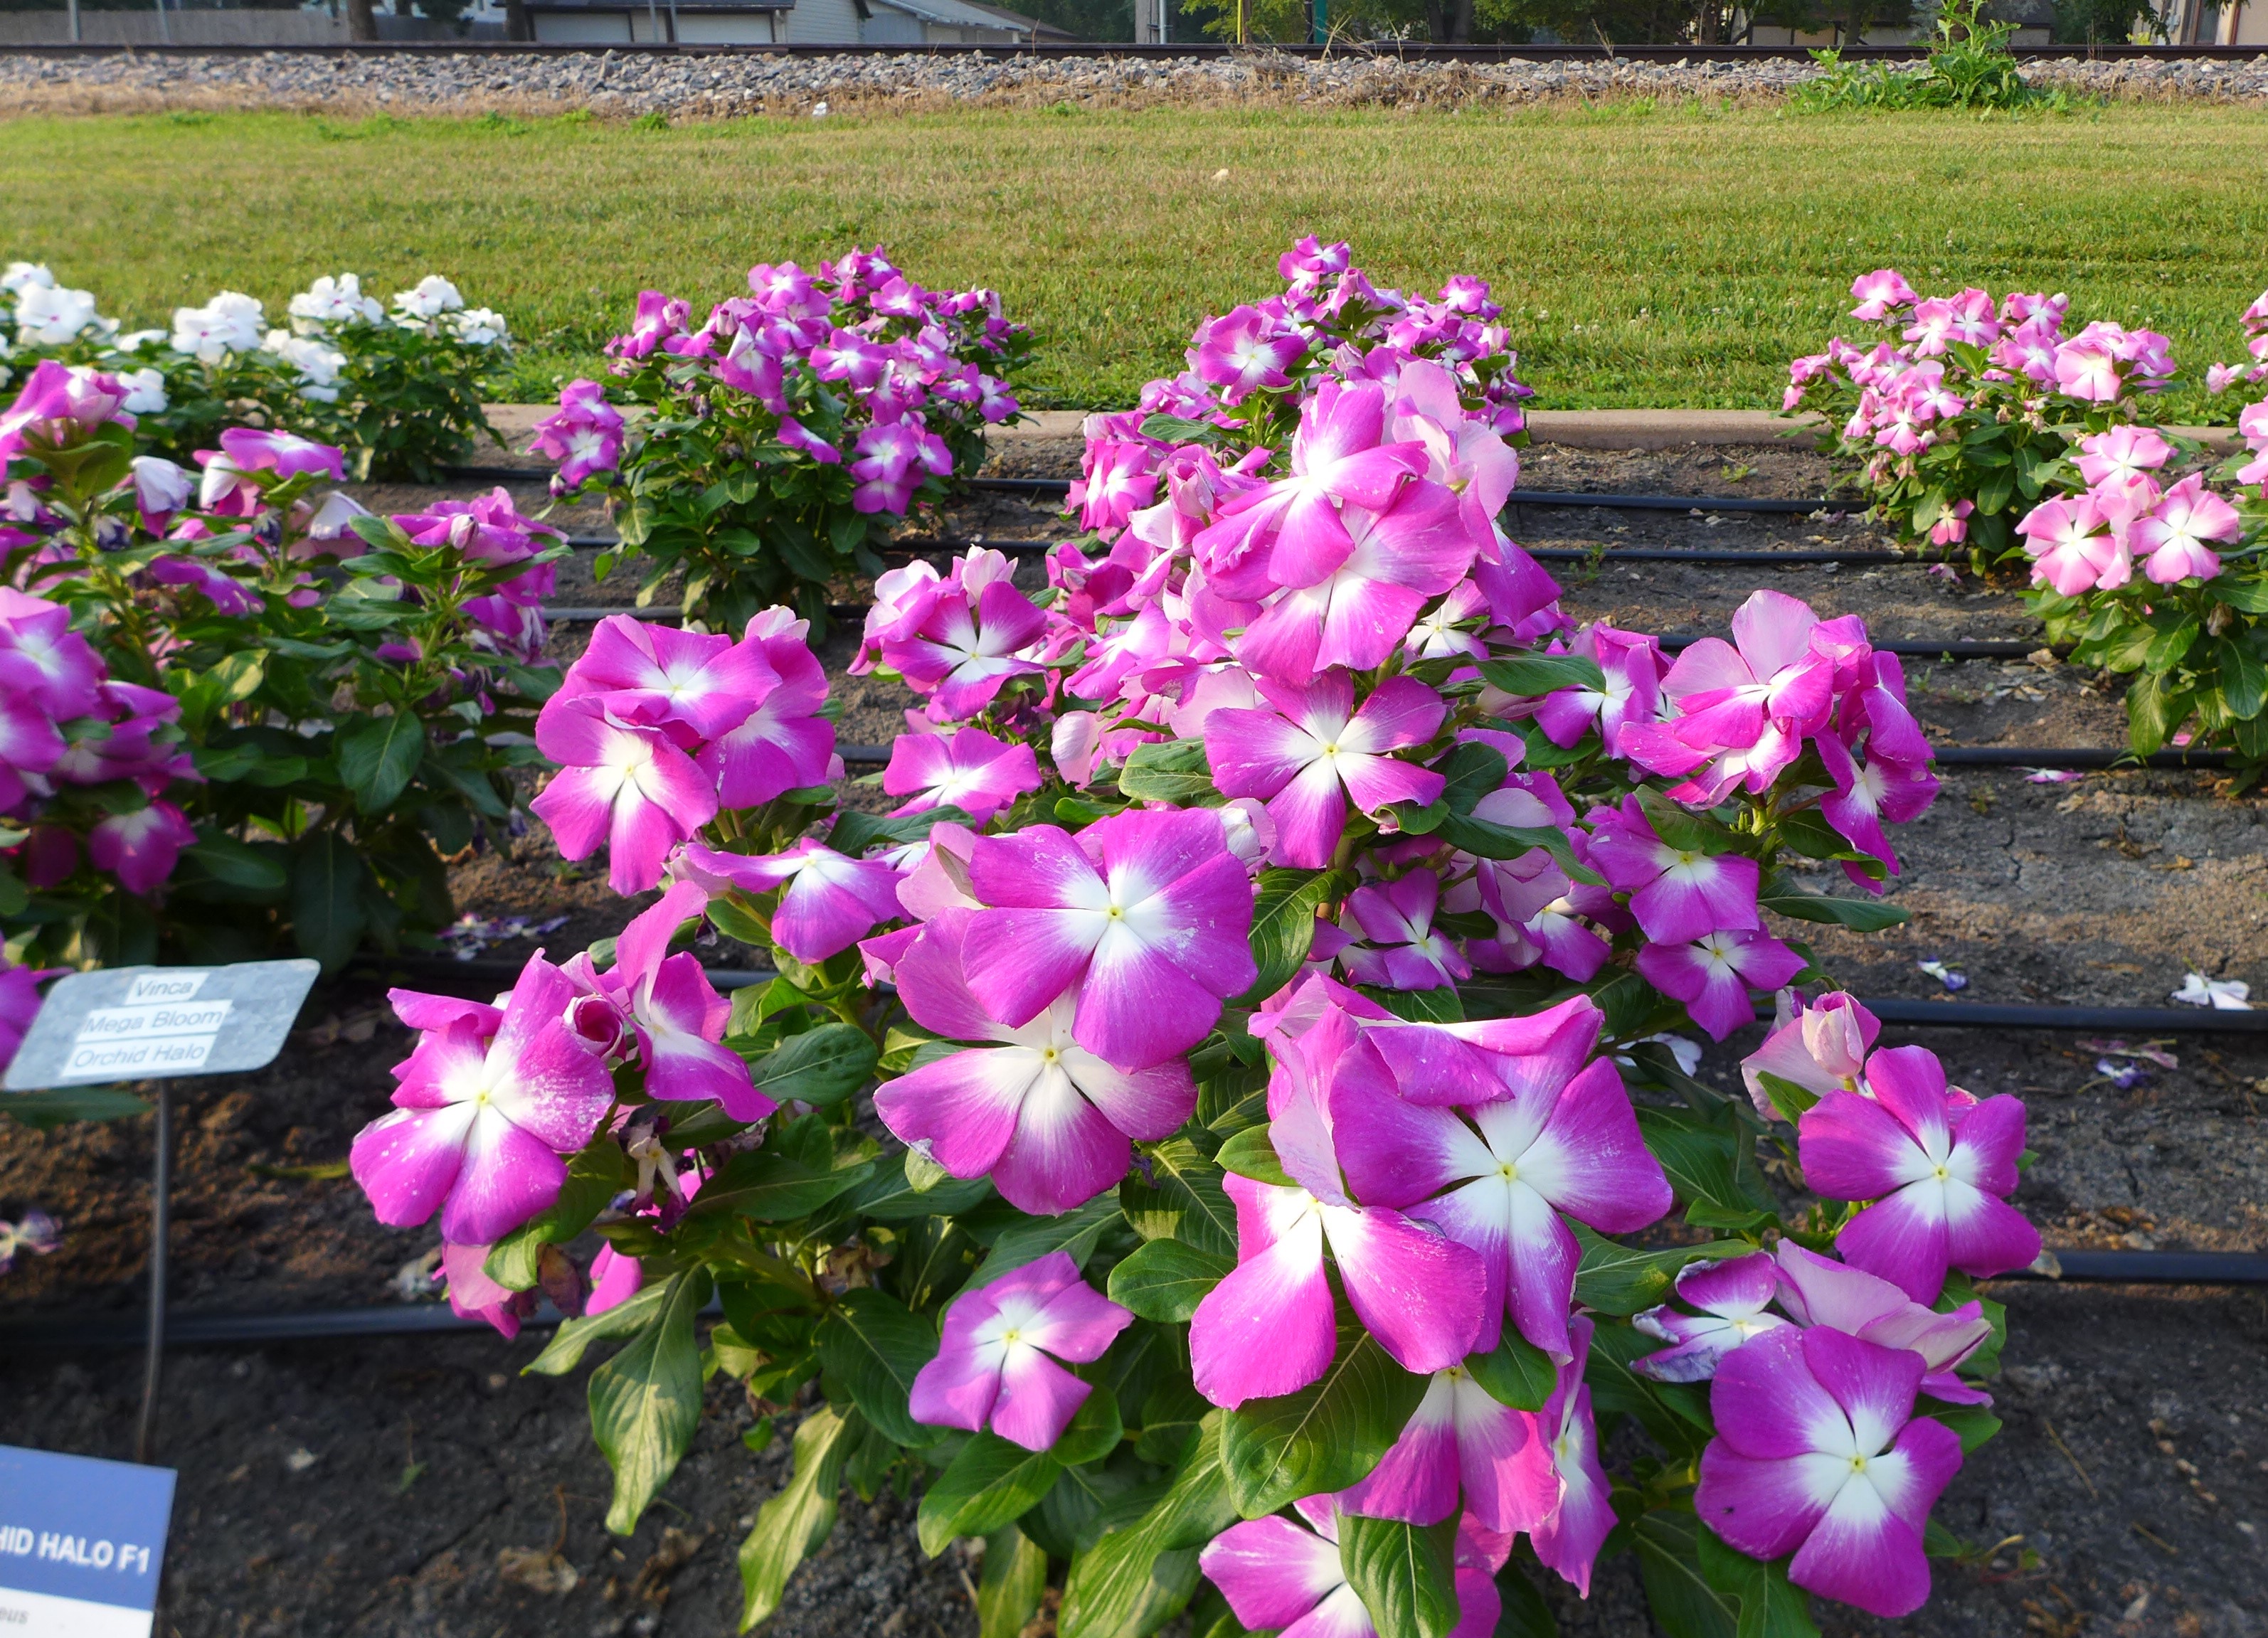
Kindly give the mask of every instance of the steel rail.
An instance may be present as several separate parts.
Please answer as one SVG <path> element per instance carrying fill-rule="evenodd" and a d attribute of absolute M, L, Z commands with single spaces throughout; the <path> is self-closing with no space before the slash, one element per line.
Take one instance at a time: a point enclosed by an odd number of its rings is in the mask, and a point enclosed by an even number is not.
<path fill-rule="evenodd" d="M 444 1303 L 362 1307 L 213 1313 L 175 1313 L 166 1323 L 164 1341 L 169 1347 L 252 1345 L 487 1332 L 486 1319 L 458 1316 Z M 2250 1252 L 2108 1250 L 2051 1249 L 2051 1269 L 2029 1269 L 1996 1277 L 1993 1282 L 2036 1288 L 2052 1285 L 2249 1286 L 2268 1284 L 2268 1255 Z M 77 1316 L 0 1326 L 0 1350 L 70 1350 L 130 1348 L 144 1341 L 139 1319 L 122 1316 L 94 1318 Z M 546 1300 L 522 1325 L 523 1330 L 556 1326 L 565 1316 Z M 703 1312 L 722 1313 L 713 1302 Z"/>
<path fill-rule="evenodd" d="M 740 44 L 709 42 L 544 42 L 468 40 L 195 44 L 189 43 L 33 42 L 0 46 L 0 53 L 60 57 L 127 55 L 154 56 L 341 55 L 574 57 L 605 54 L 618 57 L 962 58 L 998 61 L 1112 58 L 1153 61 L 1295 59 L 1300 60 L 1534 63 L 1637 62 L 1660 64 L 1808 62 L 1808 47 L 1638 43 L 1598 45 L 1351 42 L 1247 46 L 1211 42 L 1139 43 L 1110 41 L 1017 46 L 1003 44 Z M 2258 45 L 2124 45 L 2011 47 L 2018 62 L 2246 62 L 2268 54 Z M 1919 62 L 1930 55 L 1926 45 L 1845 46 L 1840 53 L 1846 61 Z"/>

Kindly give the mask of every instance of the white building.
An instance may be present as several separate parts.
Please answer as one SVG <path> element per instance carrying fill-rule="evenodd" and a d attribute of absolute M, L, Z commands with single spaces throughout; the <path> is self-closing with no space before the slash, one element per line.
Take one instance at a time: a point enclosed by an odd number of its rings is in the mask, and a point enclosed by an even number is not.
<path fill-rule="evenodd" d="M 968 0 L 529 0 L 526 7 L 539 44 L 685 43 L 689 44 L 897 45 L 963 44 L 1028 46 L 1035 32 L 1043 44 L 1069 40 L 1068 34 L 1014 12 Z"/>

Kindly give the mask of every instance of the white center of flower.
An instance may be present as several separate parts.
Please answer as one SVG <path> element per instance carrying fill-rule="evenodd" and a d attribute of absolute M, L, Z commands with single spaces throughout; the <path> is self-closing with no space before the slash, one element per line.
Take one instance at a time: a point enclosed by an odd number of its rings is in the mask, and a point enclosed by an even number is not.
<path fill-rule="evenodd" d="M 1498 1170 L 1500 1177 L 1506 1184 L 1516 1183 L 1519 1179 L 1519 1172 L 1517 1164 L 1513 1161 L 1506 1160 L 1499 1163 Z"/>

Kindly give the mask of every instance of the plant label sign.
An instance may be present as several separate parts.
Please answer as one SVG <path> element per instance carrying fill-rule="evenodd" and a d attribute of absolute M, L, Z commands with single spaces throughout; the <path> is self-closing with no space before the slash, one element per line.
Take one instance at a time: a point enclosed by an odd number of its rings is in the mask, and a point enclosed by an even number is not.
<path fill-rule="evenodd" d="M 173 1470 L 0 1445 L 0 1633 L 10 1638 L 149 1638 L 177 1475 Z"/>
<path fill-rule="evenodd" d="M 11 1092 L 165 1077 L 247 1071 L 266 1066 L 278 1053 L 320 967 L 309 959 L 237 964 L 213 968 L 129 967 L 70 974 L 48 992 L 1 1085 Z"/>

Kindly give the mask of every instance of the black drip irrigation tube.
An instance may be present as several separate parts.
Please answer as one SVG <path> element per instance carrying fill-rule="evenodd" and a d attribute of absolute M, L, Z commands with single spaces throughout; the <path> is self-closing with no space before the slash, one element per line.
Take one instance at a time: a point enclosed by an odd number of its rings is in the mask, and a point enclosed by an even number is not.
<path fill-rule="evenodd" d="M 2230 767 L 2231 754 L 2221 751 L 2161 751 L 2142 760 L 2127 752 L 2102 748 L 1964 746 L 1934 747 L 1936 763 L 1944 767 L 2038 769 L 2044 771 L 2078 771 L 2139 768 L 2205 771 Z M 846 764 L 857 766 L 885 766 L 891 758 L 891 746 L 852 744 L 836 747 Z M 1933 656 L 1942 651 L 1938 647 L 1926 647 L 1920 651 Z M 2001 645 L 1974 645 L 1992 647 L 1997 657 Z"/>
<path fill-rule="evenodd" d="M 488 1322 L 477 1317 L 460 1317 L 443 1303 L 418 1303 L 372 1307 L 173 1315 L 163 1340 L 170 1347 L 248 1345 L 488 1332 Z M 2268 1286 L 2268 1255 L 2249 1252 L 2069 1249 L 2050 1251 L 2035 1267 L 1999 1276 L 1993 1282 L 2036 1288 L 2056 1285 Z M 99 1349 L 134 1347 L 142 1341 L 140 1321 L 122 1315 L 114 1318 L 70 1318 L 0 1327 L 0 1349 Z M 547 1300 L 522 1323 L 524 1330 L 556 1326 L 565 1317 Z M 713 1301 L 703 1312 L 722 1313 Z"/>

